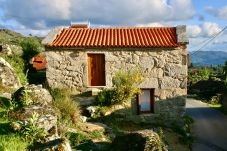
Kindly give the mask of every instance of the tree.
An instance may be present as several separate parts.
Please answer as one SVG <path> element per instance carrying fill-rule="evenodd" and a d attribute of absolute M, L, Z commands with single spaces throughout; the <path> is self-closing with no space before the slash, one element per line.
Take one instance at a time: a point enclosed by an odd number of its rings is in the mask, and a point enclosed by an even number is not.
<path fill-rule="evenodd" d="M 227 80 L 227 60 L 226 60 L 223 67 L 223 71 L 225 75 L 225 76 Z"/>
<path fill-rule="evenodd" d="M 22 48 L 23 52 L 23 56 L 22 56 L 25 61 L 25 63 L 27 63 L 28 64 L 30 59 L 36 55 L 38 55 L 41 51 L 40 52 L 41 45 L 38 39 L 34 37 L 29 37 L 25 38 L 24 40 L 22 40 L 20 44 Z"/>

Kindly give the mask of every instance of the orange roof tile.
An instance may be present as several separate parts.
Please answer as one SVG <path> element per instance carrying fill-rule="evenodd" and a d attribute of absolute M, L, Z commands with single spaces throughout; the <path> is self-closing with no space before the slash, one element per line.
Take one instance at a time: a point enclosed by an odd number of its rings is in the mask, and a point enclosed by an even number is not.
<path fill-rule="evenodd" d="M 152 27 L 148 28 L 144 27 L 145 28 L 64 28 L 61 32 L 52 43 L 47 46 L 52 47 L 176 47 L 178 46 L 177 42 L 176 29 L 175 27 Z"/>

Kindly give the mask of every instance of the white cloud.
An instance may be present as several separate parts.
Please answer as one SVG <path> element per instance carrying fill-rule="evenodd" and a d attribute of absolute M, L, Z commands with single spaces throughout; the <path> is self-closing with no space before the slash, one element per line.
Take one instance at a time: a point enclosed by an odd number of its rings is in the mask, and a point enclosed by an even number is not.
<path fill-rule="evenodd" d="M 14 19 L 27 27 L 34 29 L 44 29 L 48 27 L 65 24 L 65 25 L 70 23 L 70 21 L 87 20 L 94 24 L 115 25 L 126 25 L 147 24 L 152 22 L 167 21 L 175 21 L 191 19 L 195 15 L 195 11 L 191 0 L 7 0 L 3 2 L 4 8 L 5 20 Z"/>
<path fill-rule="evenodd" d="M 224 20 L 227 20 L 227 6 L 225 6 L 222 8 L 218 9 L 211 6 L 209 6 L 205 8 L 206 11 L 214 16 Z"/>
<path fill-rule="evenodd" d="M 189 37 L 193 38 L 194 37 L 213 37 L 211 36 L 215 35 L 221 31 L 221 27 L 216 23 L 212 22 L 204 22 L 203 24 L 199 25 L 190 25 L 187 27 L 187 31 L 189 35 Z"/>
<path fill-rule="evenodd" d="M 48 20 L 54 20 L 58 19 L 59 20 L 68 19 L 70 15 L 70 10 L 69 12 L 70 6 L 70 0 L 19 0 L 6 0 L 3 6 L 4 12 L 5 17 L 4 15 L 5 20 L 12 19 L 14 19 L 20 23 L 26 26 L 38 29 L 46 27 L 48 23 Z"/>
<path fill-rule="evenodd" d="M 189 35 L 189 37 L 196 37 L 200 35 L 202 31 L 201 27 L 198 25 L 190 25 L 192 26 L 187 26 L 187 31 Z"/>
<path fill-rule="evenodd" d="M 221 31 L 221 27 L 216 23 L 209 22 L 205 22 L 202 26 L 203 34 L 203 36 L 207 36 L 210 37 L 220 32 Z"/>
<path fill-rule="evenodd" d="M 157 22 L 152 22 L 154 23 L 142 24 L 138 24 L 135 26 L 140 27 L 161 27 L 165 26 L 161 23 Z"/>

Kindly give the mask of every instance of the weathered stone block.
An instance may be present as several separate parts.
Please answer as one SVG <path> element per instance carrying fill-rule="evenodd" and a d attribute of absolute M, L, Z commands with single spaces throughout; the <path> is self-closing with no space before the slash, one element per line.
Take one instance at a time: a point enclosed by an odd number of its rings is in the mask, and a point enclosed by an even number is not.
<path fill-rule="evenodd" d="M 160 88 L 163 89 L 167 89 L 178 88 L 180 85 L 180 81 L 178 79 L 174 79 L 170 77 L 164 77 L 164 78 L 160 80 Z"/>
<path fill-rule="evenodd" d="M 138 86 L 141 88 L 158 88 L 159 87 L 158 83 L 158 79 L 156 78 L 147 78 L 143 81 L 145 82 L 143 82 Z"/>

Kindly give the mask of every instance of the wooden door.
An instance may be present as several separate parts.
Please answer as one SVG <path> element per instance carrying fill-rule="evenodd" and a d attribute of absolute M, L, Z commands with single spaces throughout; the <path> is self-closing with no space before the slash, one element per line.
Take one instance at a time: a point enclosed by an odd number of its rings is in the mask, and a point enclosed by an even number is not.
<path fill-rule="evenodd" d="M 88 80 L 89 86 L 105 86 L 105 58 L 104 54 L 88 54 Z"/>
<path fill-rule="evenodd" d="M 138 98 L 138 111 L 139 115 L 141 113 L 154 113 L 154 89 L 143 89 L 140 91 L 142 91 L 141 95 L 140 95 L 136 98 Z"/>

